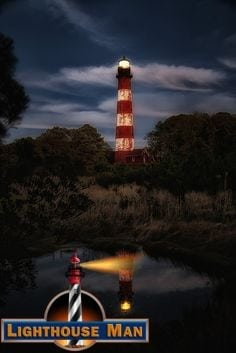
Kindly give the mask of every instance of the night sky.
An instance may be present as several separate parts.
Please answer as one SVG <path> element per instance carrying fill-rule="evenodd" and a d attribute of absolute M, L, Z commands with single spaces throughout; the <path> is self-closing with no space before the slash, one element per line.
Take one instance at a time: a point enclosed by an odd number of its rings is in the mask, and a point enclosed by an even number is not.
<path fill-rule="evenodd" d="M 109 143 L 114 140 L 116 104 L 116 69 L 118 61 L 124 54 L 131 60 L 133 74 L 133 99 L 134 103 L 136 147 L 141 146 L 146 133 L 151 130 L 157 121 L 177 113 L 226 111 L 236 113 L 236 0 L 132 0 L 10 0 L 6 1 L 0 0 L 0 31 L 14 39 L 15 45 L 15 53 L 19 60 L 15 77 L 23 83 L 31 100 L 30 106 L 17 129 L 11 129 L 8 140 L 25 136 L 36 136 L 46 129 L 55 126 L 78 127 L 85 123 L 95 125 Z"/>

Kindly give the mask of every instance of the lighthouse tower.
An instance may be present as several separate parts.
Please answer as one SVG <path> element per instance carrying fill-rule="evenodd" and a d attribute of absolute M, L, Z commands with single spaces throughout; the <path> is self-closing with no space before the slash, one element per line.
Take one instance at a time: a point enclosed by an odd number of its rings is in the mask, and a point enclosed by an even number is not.
<path fill-rule="evenodd" d="M 74 253 L 74 254 L 70 259 L 70 264 L 67 272 L 66 275 L 68 278 L 70 286 L 69 290 L 68 321 L 77 322 L 81 322 L 82 320 L 82 312 L 81 289 L 81 279 L 84 275 L 84 274 L 80 266 L 80 259 L 78 258 L 76 253 Z M 83 341 L 75 338 L 68 342 L 68 346 L 72 347 L 77 346 L 83 346 Z"/>
<path fill-rule="evenodd" d="M 126 159 L 130 152 L 134 150 L 134 124 L 132 104 L 131 79 L 132 77 L 130 63 L 124 56 L 118 63 L 118 71 L 117 75 L 118 83 L 118 88 L 117 111 L 116 130 L 115 153 L 115 162 L 122 163 L 126 163 Z"/>

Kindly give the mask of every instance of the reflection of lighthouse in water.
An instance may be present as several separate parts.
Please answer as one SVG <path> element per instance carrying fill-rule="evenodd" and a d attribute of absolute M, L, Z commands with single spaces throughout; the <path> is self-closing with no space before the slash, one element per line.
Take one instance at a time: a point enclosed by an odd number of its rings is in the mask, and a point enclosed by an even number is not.
<path fill-rule="evenodd" d="M 70 285 L 69 290 L 69 294 L 68 317 L 68 321 L 82 322 L 82 311 L 81 288 L 81 277 L 85 276 L 80 266 L 80 259 L 78 258 L 76 252 L 70 259 L 70 264 L 66 275 L 67 275 Z M 73 339 L 72 340 L 68 342 L 70 347 L 77 346 L 83 346 L 83 340 Z"/>
<path fill-rule="evenodd" d="M 129 265 L 125 266 L 119 270 L 119 289 L 118 296 L 120 305 L 120 309 L 122 313 L 127 313 L 132 310 L 133 298 L 132 282 L 133 278 L 133 259 L 130 254 L 125 252 L 122 252 L 117 255 L 123 258 L 127 257 L 128 260 L 129 258 L 128 264 Z"/>

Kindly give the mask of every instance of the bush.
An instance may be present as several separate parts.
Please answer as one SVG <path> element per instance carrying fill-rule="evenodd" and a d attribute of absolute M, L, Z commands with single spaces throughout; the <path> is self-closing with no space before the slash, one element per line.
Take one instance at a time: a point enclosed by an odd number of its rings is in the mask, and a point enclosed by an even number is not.
<path fill-rule="evenodd" d="M 66 233 L 73 221 L 89 208 L 92 203 L 85 195 L 81 193 L 80 187 L 72 182 L 67 180 L 63 180 L 58 177 L 52 176 L 42 178 L 38 176 L 33 176 L 21 184 L 17 183 L 11 185 L 8 197 L 0 199 L 0 224 L 2 231 L 2 239 L 10 236 L 10 238 L 15 237 L 22 239 L 29 239 L 55 235 L 58 237 L 62 234 Z"/>

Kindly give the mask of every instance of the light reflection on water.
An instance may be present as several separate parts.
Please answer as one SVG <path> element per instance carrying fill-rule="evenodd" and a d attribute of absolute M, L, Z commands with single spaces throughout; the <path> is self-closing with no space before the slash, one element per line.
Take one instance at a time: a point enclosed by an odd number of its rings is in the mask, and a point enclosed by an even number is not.
<path fill-rule="evenodd" d="M 91 292 L 100 299 L 105 309 L 107 316 L 113 318 L 118 317 L 149 318 L 150 342 L 146 344 L 96 344 L 88 350 L 92 353 L 117 353 L 120 349 L 128 353 L 140 353 L 144 351 L 150 353 L 190 353 L 210 352 L 219 353 L 236 351 L 235 327 L 236 309 L 235 299 L 236 293 L 235 278 L 233 273 L 219 279 L 213 274 L 214 278 L 199 274 L 188 268 L 165 259 L 155 259 L 144 254 L 141 261 L 131 277 L 133 282 L 123 286 L 119 280 L 119 274 L 115 275 L 86 270 L 86 275 L 82 283 L 83 289 Z M 12 260 L 0 259 L 0 305 L 1 317 L 30 318 L 42 318 L 46 306 L 53 296 L 68 288 L 68 282 L 65 275 L 73 248 L 56 252 L 52 254 L 31 259 L 19 260 Z M 57 353 L 62 352 L 60 348 L 52 344 L 19 344 L 1 344 L 0 349 L 1 353 L 21 353 L 42 353 L 42 349 L 48 353 Z M 78 254 L 83 262 L 111 256 L 104 252 L 80 248 Z M 132 310 L 125 314 L 120 311 L 121 297 L 125 300 L 126 290 L 130 291 L 128 297 L 132 303 Z M 200 271 L 205 271 L 205 266 L 198 263 Z"/>
<path fill-rule="evenodd" d="M 182 313 L 193 306 L 206 304 L 211 294 L 214 283 L 206 276 L 197 274 L 190 270 L 175 265 L 166 259 L 155 260 L 144 254 L 139 264 L 134 273 L 132 286 L 134 294 L 132 311 L 125 317 L 145 317 L 152 318 L 161 322 L 181 318 Z M 24 286 L 20 282 L 11 288 L 4 288 L 6 292 L 4 298 L 5 304 L 0 307 L 1 311 L 1 317 L 42 317 L 47 304 L 55 294 L 68 288 L 68 283 L 65 275 L 72 249 L 58 251 L 52 254 L 32 259 L 30 276 L 35 278 L 35 282 Z M 86 270 L 86 275 L 82 282 L 83 289 L 92 293 L 98 297 L 103 304 L 107 317 L 118 317 L 123 315 L 120 310 L 118 293 L 119 291 L 119 279 L 118 275 L 106 273 L 102 273 Z M 78 254 L 82 262 L 110 256 L 103 252 L 91 250 L 86 248 L 78 248 Z M 28 272 L 24 272 L 29 274 L 29 262 L 24 265 Z M 25 270 L 21 260 L 20 272 Z M 17 272 L 17 263 L 14 268 Z"/>

